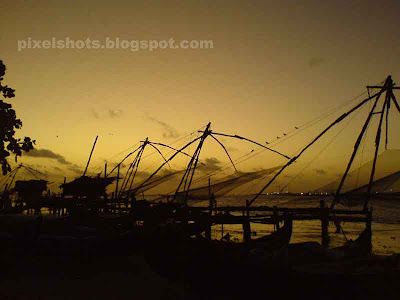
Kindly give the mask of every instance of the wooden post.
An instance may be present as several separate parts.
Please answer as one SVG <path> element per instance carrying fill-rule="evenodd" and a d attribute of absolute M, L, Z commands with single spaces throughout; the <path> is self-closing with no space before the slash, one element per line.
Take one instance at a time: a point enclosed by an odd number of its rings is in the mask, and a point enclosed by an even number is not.
<path fill-rule="evenodd" d="M 118 191 L 119 178 L 120 172 L 120 165 L 119 163 L 117 170 L 117 179 L 116 183 L 115 196 L 115 210 L 116 208 L 116 204 L 118 200 L 119 202 Z M 118 206 L 120 210 L 120 205 L 118 202 Z"/>
<path fill-rule="evenodd" d="M 369 246 L 369 252 L 371 252 L 372 248 L 372 219 L 373 209 L 372 207 L 368 210 L 367 217 L 367 222 L 366 227 L 370 234 L 371 239 L 370 240 L 371 242 Z"/>
<path fill-rule="evenodd" d="M 322 200 L 320 202 L 320 208 L 321 228 L 322 242 L 322 246 L 326 248 L 329 246 L 329 236 L 328 232 L 329 220 L 329 208 L 326 207 L 325 202 L 326 201 Z"/>
<path fill-rule="evenodd" d="M 0 209 L 1 208 L 2 210 L 2 208 L 6 208 L 8 205 L 9 204 L 5 202 L 8 202 L 8 198 L 7 193 L 8 183 L 7 185 L 6 183 L 5 188 L 1 197 L 2 197 L 2 201 Z"/>
<path fill-rule="evenodd" d="M 211 198 L 211 187 L 210 176 L 208 179 L 208 185 L 209 199 Z"/>
<path fill-rule="evenodd" d="M 65 200 L 64 188 L 66 183 L 66 177 L 64 177 L 64 181 L 63 190 L 61 196 L 61 205 L 59 206 L 58 215 L 60 215 L 60 210 L 62 209 L 63 211 Z"/>
<path fill-rule="evenodd" d="M 114 198 L 115 194 L 116 193 L 112 192 L 111 205 L 111 210 L 114 214 L 115 212 L 115 202 Z"/>
<path fill-rule="evenodd" d="M 372 207 L 368 210 L 367 215 L 366 223 L 366 227 L 372 234 L 372 217 L 373 209 Z"/>
<path fill-rule="evenodd" d="M 211 240 L 211 225 L 209 224 L 207 224 L 205 232 L 205 236 L 207 240 Z"/>
<path fill-rule="evenodd" d="M 250 223 L 248 219 L 247 221 L 243 222 L 242 227 L 243 225 L 243 239 L 246 244 L 251 240 L 251 232 Z"/>
<path fill-rule="evenodd" d="M 246 200 L 246 215 L 248 218 L 250 213 L 249 212 L 249 200 Z"/>
<path fill-rule="evenodd" d="M 83 174 L 84 177 L 86 173 L 91 159 L 93 153 L 98 137 L 97 135 L 91 151 L 87 164 L 85 170 Z"/>
<path fill-rule="evenodd" d="M 276 230 L 279 230 L 280 226 L 278 213 L 277 206 L 273 206 L 273 212 L 274 226 Z"/>
<path fill-rule="evenodd" d="M 212 216 L 214 204 L 214 195 L 210 193 L 209 194 L 209 212 L 210 216 Z"/>

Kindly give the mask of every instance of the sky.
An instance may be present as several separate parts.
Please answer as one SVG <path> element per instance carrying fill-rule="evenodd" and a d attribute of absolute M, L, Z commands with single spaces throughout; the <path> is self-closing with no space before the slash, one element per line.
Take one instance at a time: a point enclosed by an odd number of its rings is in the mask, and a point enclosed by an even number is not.
<path fill-rule="evenodd" d="M 36 140 L 37 152 L 22 156 L 19 161 L 41 171 L 55 185 L 62 182 L 64 175 L 70 180 L 83 173 L 95 138 L 99 136 L 88 171 L 95 175 L 103 170 L 105 161 L 112 167 L 145 138 L 177 147 L 189 142 L 210 121 L 213 131 L 243 136 L 261 143 L 272 142 L 273 149 L 292 156 L 341 114 L 366 97 L 366 85 L 381 82 L 390 74 L 395 82 L 400 79 L 400 42 L 398 30 L 400 5 L 398 1 L 218 1 L 88 1 L 64 0 L 22 1 L 15 0 L 2 4 L 0 23 L 0 58 L 8 68 L 3 82 L 16 90 L 16 97 L 10 100 L 24 126 L 16 136 L 29 136 Z M 368 109 L 368 104 L 347 124 L 347 119 L 332 130 L 301 158 L 286 176 L 292 179 L 297 175 L 295 189 L 310 189 L 337 179 L 344 170 Z M 176 41 L 211 41 L 212 47 L 200 49 L 165 48 L 132 50 L 134 48 L 33 48 L 33 41 L 96 41 L 104 45 L 107 38 L 111 41 Z M 235 162 L 242 157 L 249 158 L 236 166 L 241 171 L 248 172 L 284 164 L 286 160 L 253 144 L 223 137 L 222 141 Z M 217 171 L 230 162 L 215 140 L 207 139 L 200 158 Z M 372 158 L 377 120 L 374 116 L 363 151 L 354 163 L 357 168 Z M 399 113 L 393 108 L 390 116 L 389 149 L 400 149 Z M 155 150 L 147 149 L 148 157 L 142 161 L 141 170 L 145 175 L 163 162 Z M 184 157 L 172 163 L 171 168 L 179 170 L 185 166 L 188 158 Z M 266 182 L 262 181 L 250 191 L 254 192 Z M 234 171 L 231 167 L 224 172 L 226 176 Z M 307 127 L 310 121 L 317 120 L 314 126 Z M 284 184 L 278 182 L 272 190 Z M 166 157 L 172 153 L 163 150 Z"/>

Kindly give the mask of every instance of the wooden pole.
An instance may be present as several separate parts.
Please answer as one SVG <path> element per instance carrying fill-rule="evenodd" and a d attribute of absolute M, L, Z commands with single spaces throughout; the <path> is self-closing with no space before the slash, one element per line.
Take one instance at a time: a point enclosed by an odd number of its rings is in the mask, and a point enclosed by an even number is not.
<path fill-rule="evenodd" d="M 91 151 L 87 164 L 85 170 L 83 174 L 84 177 L 86 173 L 92 156 L 92 152 L 93 153 L 98 137 L 97 135 Z"/>
<path fill-rule="evenodd" d="M 118 165 L 117 172 L 117 179 L 116 183 L 115 196 L 115 204 L 118 200 L 119 202 L 118 191 L 119 178 L 120 174 L 120 165 Z M 118 202 L 118 204 L 120 210 L 120 205 Z"/>
<path fill-rule="evenodd" d="M 274 176 L 254 197 L 249 203 L 250 206 L 261 194 L 262 194 L 265 189 L 269 187 L 274 180 L 289 166 L 293 163 L 311 146 L 318 140 L 328 131 L 334 126 L 339 123 L 367 102 L 379 95 L 384 91 L 382 89 L 381 91 L 365 99 L 360 103 L 338 118 L 333 122 L 326 128 L 315 138 L 306 146 L 302 149 L 298 155 L 294 157 L 281 168 Z"/>
<path fill-rule="evenodd" d="M 247 219 L 247 221 L 243 222 L 242 227 L 243 225 L 243 239 L 246 244 L 248 244 L 251 239 L 251 232 L 250 223 Z"/>
<path fill-rule="evenodd" d="M 111 205 L 111 210 L 114 214 L 115 212 L 115 199 L 114 201 L 115 194 L 116 193 L 112 192 Z"/>
<path fill-rule="evenodd" d="M 354 146 L 354 149 L 352 155 L 339 185 L 332 203 L 329 209 L 333 209 L 336 202 L 338 202 L 340 192 L 341 192 L 342 187 L 350 169 L 357 152 L 360 144 L 367 129 L 377 104 L 381 95 L 382 94 L 378 95 L 370 112 L 359 135 L 357 140 Z"/>
<path fill-rule="evenodd" d="M 329 245 L 329 236 L 328 232 L 329 220 L 329 208 L 326 207 L 324 199 L 320 201 L 320 205 L 321 213 L 320 211 L 321 224 L 322 244 L 323 247 L 327 248 Z"/>
<path fill-rule="evenodd" d="M 369 246 L 369 251 L 373 250 L 372 249 L 372 219 L 373 209 L 372 207 L 368 210 L 367 217 L 367 221 L 366 228 L 368 229 L 370 236 L 371 234 L 371 238 L 370 240 L 371 242 Z"/>
<path fill-rule="evenodd" d="M 274 227 L 275 226 L 277 231 L 278 229 L 279 231 L 280 226 L 278 213 L 277 208 L 277 206 L 274 206 L 273 209 Z"/>
<path fill-rule="evenodd" d="M 372 219 L 373 209 L 372 207 L 368 210 L 367 215 L 367 217 L 366 228 L 370 230 L 371 234 L 372 232 Z"/>
<path fill-rule="evenodd" d="M 389 76 L 386 81 L 385 84 L 386 89 L 387 89 L 385 101 L 382 109 L 378 127 L 376 135 L 375 144 L 375 153 L 373 162 L 372 169 L 368 186 L 367 197 L 364 204 L 364 209 L 366 210 L 367 208 L 374 177 L 376 165 L 377 158 L 379 150 L 380 141 L 381 135 L 381 129 L 384 115 L 386 106 L 390 103 L 391 87 L 392 89 L 393 83 L 391 77 Z"/>
<path fill-rule="evenodd" d="M 210 177 L 208 179 L 208 184 L 209 200 L 209 212 L 210 216 L 212 216 L 213 210 L 213 205 L 214 207 L 213 200 L 211 193 L 211 190 Z"/>
<path fill-rule="evenodd" d="M 8 198 L 6 192 L 7 194 L 8 183 L 7 185 L 6 183 L 5 188 L 2 195 L 2 201 L 3 199 L 2 204 L 0 208 L 3 209 L 1 208 L 6 208 L 8 205 L 8 203 L 3 202 L 4 201 L 8 202 Z"/>
<path fill-rule="evenodd" d="M 209 223 L 206 227 L 205 234 L 205 236 L 207 240 L 211 240 L 211 226 Z"/>

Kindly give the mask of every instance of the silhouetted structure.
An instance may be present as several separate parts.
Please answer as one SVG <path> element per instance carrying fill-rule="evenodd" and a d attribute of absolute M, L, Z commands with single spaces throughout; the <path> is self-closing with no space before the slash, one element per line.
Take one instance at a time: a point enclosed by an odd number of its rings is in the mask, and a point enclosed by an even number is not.
<path fill-rule="evenodd" d="M 30 180 L 26 181 L 22 180 L 17 180 L 15 183 L 14 191 L 18 193 L 17 203 L 20 203 L 21 207 L 25 203 L 28 209 L 35 208 L 35 214 L 39 214 L 41 206 L 41 201 L 43 194 L 43 192 L 47 190 L 47 182 L 49 181 L 43 180 Z"/>

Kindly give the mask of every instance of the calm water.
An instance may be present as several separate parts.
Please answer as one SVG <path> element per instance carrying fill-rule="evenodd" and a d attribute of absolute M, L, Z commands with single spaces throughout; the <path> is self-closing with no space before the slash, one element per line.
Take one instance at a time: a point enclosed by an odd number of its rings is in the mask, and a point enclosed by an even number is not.
<path fill-rule="evenodd" d="M 390 255 L 394 253 L 400 253 L 400 203 L 393 200 L 371 200 L 370 205 L 373 209 L 373 222 L 372 226 L 373 234 L 372 238 L 373 246 L 373 252 L 380 255 Z M 263 205 L 295 208 L 296 207 L 319 207 L 320 199 L 315 197 L 271 196 L 258 199 L 252 205 L 259 206 Z M 291 243 L 295 243 L 309 241 L 313 241 L 321 243 L 321 223 L 317 220 L 312 221 L 294 221 Z M 365 229 L 365 223 L 352 223 L 348 222 L 341 224 L 345 234 L 335 234 L 336 228 L 333 223 L 329 224 L 330 246 L 334 247 L 343 245 L 347 239 L 356 239 L 361 231 Z M 212 229 L 213 238 L 220 239 L 223 234 L 229 233 L 234 241 L 242 241 L 242 225 L 215 225 Z M 271 233 L 274 229 L 273 225 L 258 224 L 252 223 L 251 228 L 253 236 L 262 236 Z M 246 199 L 241 197 L 226 198 L 218 199 L 218 206 L 235 206 L 244 205 Z M 362 206 L 350 208 L 338 204 L 335 208 L 360 210 Z M 328 204 L 333 200 L 330 198 L 324 198 Z M 206 205 L 205 201 L 197 205 Z"/>
<path fill-rule="evenodd" d="M 373 252 L 380 255 L 390 255 L 394 253 L 400 253 L 400 201 L 390 200 L 371 200 L 370 205 L 373 209 L 373 222 L 372 226 L 373 232 L 372 240 L 373 244 Z M 305 196 L 287 196 L 275 195 L 261 197 L 254 202 L 252 206 L 264 206 L 262 205 L 293 208 L 300 207 L 319 207 L 321 198 Z M 317 220 L 312 221 L 294 221 L 291 243 L 313 241 L 321 243 L 321 223 Z M 332 224 L 329 224 L 330 246 L 334 247 L 343 245 L 347 239 L 356 239 L 359 234 L 365 227 L 365 223 L 348 223 L 341 224 L 346 234 L 335 234 L 336 227 Z M 221 239 L 223 235 L 229 232 L 233 241 L 237 242 L 242 241 L 243 234 L 241 225 L 216 225 L 212 227 L 212 235 L 213 239 Z M 274 231 L 274 225 L 260 224 L 251 223 L 251 229 L 253 237 L 259 237 L 270 233 Z M 244 206 L 246 199 L 249 200 L 252 198 L 246 198 L 242 197 L 227 197 L 217 199 L 218 206 Z M 362 206 L 349 208 L 339 204 L 335 208 L 342 209 L 349 209 L 360 210 Z M 208 206 L 208 201 L 196 203 L 196 206 Z M 324 199 L 328 205 L 333 199 L 325 196 Z M 46 210 L 42 208 L 42 214 L 47 215 L 50 213 Z"/>

